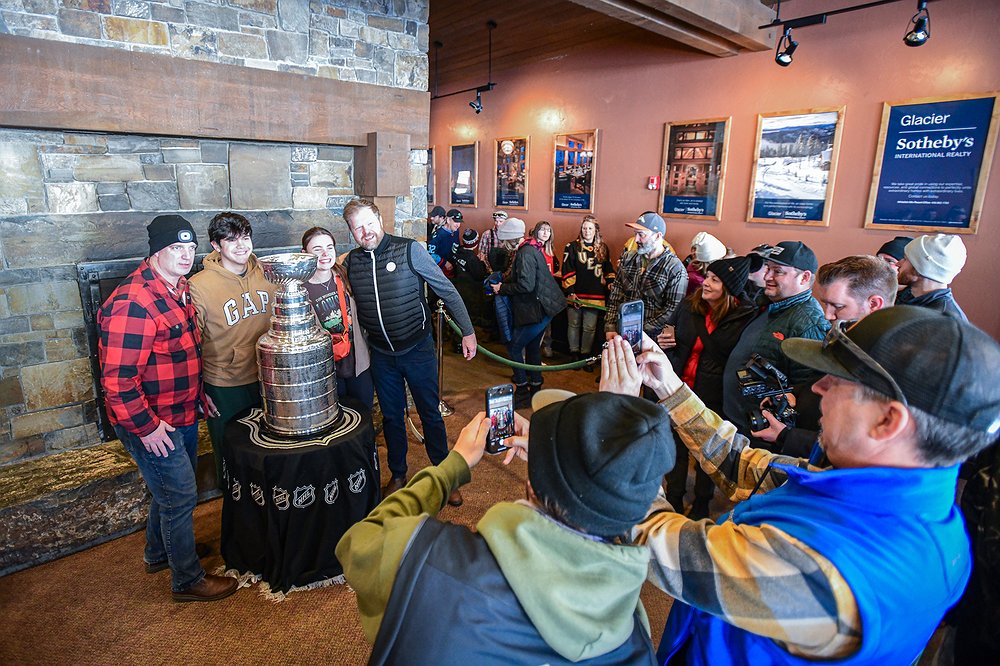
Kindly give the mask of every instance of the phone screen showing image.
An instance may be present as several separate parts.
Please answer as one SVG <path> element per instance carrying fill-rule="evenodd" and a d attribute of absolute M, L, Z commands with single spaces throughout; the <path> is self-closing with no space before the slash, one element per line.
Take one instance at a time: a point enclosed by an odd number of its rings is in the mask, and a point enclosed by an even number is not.
<path fill-rule="evenodd" d="M 486 452 L 496 454 L 508 449 L 500 443 L 504 438 L 514 436 L 514 388 L 512 384 L 505 384 L 488 388 L 486 394 L 486 413 L 491 423 L 490 431 L 487 439 Z"/>
<path fill-rule="evenodd" d="M 633 301 L 624 303 L 620 306 L 619 329 L 619 333 L 623 338 L 629 342 L 634 352 L 638 352 L 641 347 L 641 343 L 644 323 L 644 306 L 642 301 Z"/>

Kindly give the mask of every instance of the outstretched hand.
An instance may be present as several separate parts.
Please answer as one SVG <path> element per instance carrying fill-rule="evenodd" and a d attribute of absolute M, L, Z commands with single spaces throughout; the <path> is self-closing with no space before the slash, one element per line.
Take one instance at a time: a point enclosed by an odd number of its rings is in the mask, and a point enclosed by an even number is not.
<path fill-rule="evenodd" d="M 602 351 L 601 358 L 601 374 L 599 390 L 607 392 L 636 396 L 640 394 L 642 386 L 642 377 L 630 345 L 625 339 L 617 335 L 610 340 Z"/>
<path fill-rule="evenodd" d="M 528 446 L 529 420 L 525 418 L 516 412 L 514 412 L 514 431 L 515 435 L 504 439 L 501 443 L 509 448 L 503 461 L 505 465 L 509 464 L 515 457 L 525 461 L 528 459 Z"/>
<path fill-rule="evenodd" d="M 491 426 L 491 421 L 482 410 L 463 428 L 455 444 L 453 450 L 461 454 L 470 469 L 474 468 L 477 463 L 482 459 L 487 439 Z"/>
<path fill-rule="evenodd" d="M 647 387 L 654 391 L 659 398 L 663 398 L 674 393 L 682 386 L 682 382 L 674 370 L 668 358 L 656 342 L 643 332 L 641 346 L 642 352 L 636 359 L 643 382 Z"/>

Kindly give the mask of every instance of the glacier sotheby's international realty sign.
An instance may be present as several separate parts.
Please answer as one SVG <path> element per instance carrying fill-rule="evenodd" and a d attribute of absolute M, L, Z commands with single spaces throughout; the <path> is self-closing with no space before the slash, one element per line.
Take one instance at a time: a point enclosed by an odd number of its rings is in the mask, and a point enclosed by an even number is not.
<path fill-rule="evenodd" d="M 874 228 L 976 234 L 990 168 L 985 156 L 992 156 L 997 136 L 997 93 L 904 101 L 884 104 L 881 129 L 865 223 L 865 228 Z"/>

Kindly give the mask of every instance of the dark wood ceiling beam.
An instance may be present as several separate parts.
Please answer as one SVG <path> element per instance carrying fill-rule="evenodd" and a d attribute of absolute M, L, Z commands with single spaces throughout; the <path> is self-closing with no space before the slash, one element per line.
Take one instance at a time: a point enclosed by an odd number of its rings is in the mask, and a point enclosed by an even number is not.
<path fill-rule="evenodd" d="M 654 10 L 634 0 L 571 0 L 576 4 L 607 15 L 613 18 L 633 24 L 651 32 L 667 37 L 702 52 L 721 57 L 732 56 L 739 54 L 739 48 L 729 41 Z"/>
<path fill-rule="evenodd" d="M 757 0 L 636 0 L 653 10 L 716 35 L 751 51 L 763 51 L 772 48 L 775 37 L 774 29 L 762 30 L 757 27 L 768 23 L 774 18 L 774 11 Z"/>

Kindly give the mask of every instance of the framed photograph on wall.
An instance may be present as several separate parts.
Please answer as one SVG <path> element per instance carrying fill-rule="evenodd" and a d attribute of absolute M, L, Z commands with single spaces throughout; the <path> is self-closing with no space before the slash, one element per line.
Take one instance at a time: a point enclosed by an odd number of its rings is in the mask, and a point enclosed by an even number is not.
<path fill-rule="evenodd" d="M 730 118 L 711 119 L 673 122 L 665 124 L 661 180 L 662 193 L 660 211 L 665 217 L 684 218 L 705 218 L 720 221 L 724 186 L 724 180 L 728 151 Z"/>
<path fill-rule="evenodd" d="M 494 204 L 497 208 L 514 209 L 527 209 L 528 159 L 529 137 L 505 137 L 496 139 L 494 157 L 495 193 Z"/>
<path fill-rule="evenodd" d="M 435 154 L 434 147 L 432 146 L 427 149 L 426 165 L 427 187 L 427 204 L 432 207 L 435 203 L 435 168 L 434 160 Z"/>
<path fill-rule="evenodd" d="M 993 155 L 997 137 L 998 120 L 997 93 L 929 98 L 884 103 L 881 127 L 864 227 L 920 232 L 977 233 L 991 162 L 985 158 Z"/>
<path fill-rule="evenodd" d="M 558 134 L 554 136 L 554 153 L 552 179 L 552 210 L 557 211 L 569 210 L 583 212 L 594 212 L 594 179 L 596 171 L 598 130 L 594 129 Z"/>
<path fill-rule="evenodd" d="M 751 189 L 747 217 L 750 222 L 828 226 L 844 117 L 844 107 L 832 107 L 789 112 L 759 114 Z"/>
<path fill-rule="evenodd" d="M 449 159 L 449 204 L 454 206 L 477 208 L 478 157 L 478 142 L 467 144 L 451 145 Z"/>

